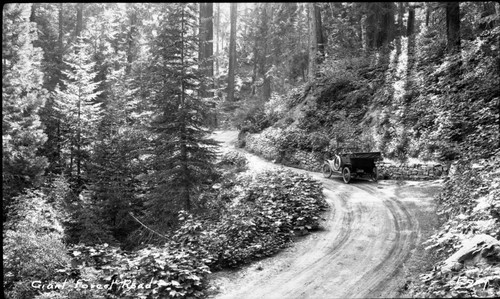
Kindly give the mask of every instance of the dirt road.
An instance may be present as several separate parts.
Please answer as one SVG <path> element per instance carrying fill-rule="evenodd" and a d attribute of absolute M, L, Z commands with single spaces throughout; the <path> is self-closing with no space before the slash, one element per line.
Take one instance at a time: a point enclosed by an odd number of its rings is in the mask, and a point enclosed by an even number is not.
<path fill-rule="evenodd" d="M 297 172 L 306 173 L 323 183 L 326 199 L 331 208 L 325 214 L 321 230 L 302 239 L 289 248 L 278 254 L 237 271 L 221 271 L 213 274 L 212 283 L 220 287 L 220 292 L 215 298 L 367 298 L 381 297 L 385 298 L 396 297 L 404 275 L 415 251 L 422 238 L 430 234 L 435 220 L 432 195 L 439 190 L 439 182 L 409 182 L 381 181 L 376 183 L 365 180 L 356 180 L 348 185 L 343 183 L 340 177 L 325 178 L 319 173 L 290 168 Z M 282 167 L 245 152 L 252 171 L 259 171 L 266 168 Z M 213 136 L 230 148 L 237 137 L 237 131 L 220 131 Z"/>

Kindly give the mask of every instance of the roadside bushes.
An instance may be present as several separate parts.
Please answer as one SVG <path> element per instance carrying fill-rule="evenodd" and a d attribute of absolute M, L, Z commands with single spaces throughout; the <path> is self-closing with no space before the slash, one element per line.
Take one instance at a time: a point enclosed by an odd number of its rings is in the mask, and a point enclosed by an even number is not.
<path fill-rule="evenodd" d="M 439 231 L 426 242 L 430 245 L 426 248 L 437 253 L 441 261 L 437 263 L 433 270 L 421 275 L 419 280 L 412 282 L 409 286 L 409 294 L 416 297 L 496 297 L 500 296 L 500 179 L 499 171 L 500 167 L 500 150 L 489 158 L 471 161 L 459 160 L 455 171 L 445 183 L 443 190 L 437 197 L 438 206 L 438 215 L 442 216 L 444 222 Z M 458 250 L 464 249 L 467 243 L 474 239 L 496 240 L 497 245 L 488 246 L 488 248 L 480 248 L 486 243 L 479 243 L 476 249 L 460 256 L 457 262 L 451 263 Z"/>
<path fill-rule="evenodd" d="M 103 244 L 90 246 L 84 245 L 75 245 L 67 250 L 63 247 L 59 250 L 62 257 L 49 255 L 53 259 L 59 258 L 65 263 L 56 269 L 50 269 L 47 275 L 35 276 L 45 283 L 52 281 L 61 282 L 68 278 L 65 289 L 53 290 L 34 290 L 27 282 L 23 282 L 23 286 L 30 289 L 30 297 L 39 299 L 58 298 L 204 298 L 208 287 L 207 274 L 212 270 L 228 267 L 236 267 L 256 259 L 271 255 L 288 246 L 295 236 L 305 234 L 320 227 L 320 213 L 327 208 L 321 185 L 308 176 L 285 170 L 274 170 L 260 173 L 240 173 L 214 186 L 215 195 L 209 199 L 219 203 L 210 206 L 220 210 L 216 218 L 195 216 L 182 210 L 178 216 L 180 227 L 169 236 L 164 236 L 165 242 L 162 246 L 148 246 L 134 252 L 126 252 L 116 247 Z M 229 153 L 221 161 L 236 161 L 243 166 L 242 158 L 239 154 Z"/>
<path fill-rule="evenodd" d="M 276 144 L 280 150 L 284 151 L 295 148 L 300 150 L 313 151 L 323 151 L 329 147 L 330 139 L 327 135 L 320 132 L 307 132 L 303 130 L 297 129 L 291 130 L 284 130 L 277 140 Z"/>
<path fill-rule="evenodd" d="M 455 172 L 445 184 L 443 191 L 437 198 L 439 206 L 439 214 L 446 220 L 448 225 L 443 227 L 441 236 L 433 239 L 434 243 L 441 249 L 448 253 L 452 252 L 456 246 L 456 242 L 470 234 L 487 234 L 500 240 L 500 176 L 498 172 L 500 168 L 500 150 L 489 159 L 476 160 L 472 162 L 464 160 L 458 160 Z"/>
<path fill-rule="evenodd" d="M 279 170 L 260 173 L 254 178 L 247 176 L 239 178 L 230 192 L 236 196 L 231 206 L 218 222 L 209 226 L 206 243 L 207 251 L 214 253 L 214 261 L 213 268 L 232 267 L 248 262 L 253 259 L 271 255 L 287 245 L 295 234 L 305 234 L 319 227 L 320 213 L 327 207 L 320 183 L 316 182 L 306 175 L 297 174 L 291 171 Z"/>
<path fill-rule="evenodd" d="M 242 134 L 247 133 L 258 133 L 276 124 L 278 120 L 282 119 L 290 108 L 296 105 L 302 100 L 303 100 L 306 94 L 304 86 L 300 86 L 292 89 L 283 95 L 277 93 L 273 93 L 268 101 L 253 98 L 247 99 L 243 106 L 237 110 L 233 118 L 233 122 Z"/>
<path fill-rule="evenodd" d="M 125 252 L 116 247 L 105 244 L 91 246 L 81 245 L 73 246 L 69 251 L 72 256 L 72 267 L 68 267 L 63 271 L 59 271 L 59 275 L 52 277 L 50 281 L 44 282 L 46 287 L 49 283 L 65 283 L 63 287 L 56 290 L 44 288 L 36 298 L 40 299 L 51 298 L 77 298 L 81 299 L 114 298 L 132 299 L 137 298 L 201 298 L 205 297 L 204 291 L 207 287 L 206 275 L 210 272 L 208 266 L 209 260 L 199 252 L 174 241 L 168 241 L 162 246 L 151 246 L 132 252 Z"/>
<path fill-rule="evenodd" d="M 227 169 L 232 171 L 237 172 L 245 171 L 248 167 L 248 162 L 244 155 L 236 151 L 229 151 L 222 154 L 218 163 L 217 164 L 219 167 Z"/>
<path fill-rule="evenodd" d="M 3 254 L 4 294 L 8 298 L 28 298 L 33 296 L 34 290 L 29 286 L 30 280 L 44 280 L 51 279 L 59 269 L 66 267 L 69 261 L 63 241 L 64 231 L 60 221 L 61 215 L 53 206 L 46 201 L 47 195 L 38 190 L 28 190 L 27 192 L 14 198 L 9 214 L 8 220 L 5 224 L 3 236 Z"/>
<path fill-rule="evenodd" d="M 310 132 L 294 127 L 282 129 L 272 127 L 261 133 L 258 138 L 262 140 L 263 143 L 270 143 L 280 152 L 292 151 L 295 149 L 309 151 L 323 151 L 328 148 L 331 139 L 325 134 L 321 132 Z"/>
<path fill-rule="evenodd" d="M 210 253 L 210 267 L 214 269 L 229 267 L 235 267 L 249 262 L 254 259 L 272 255 L 289 244 L 294 236 L 306 234 L 310 231 L 319 228 L 320 214 L 327 206 L 320 183 L 316 182 L 308 176 L 285 170 L 275 170 L 256 174 L 255 177 L 250 174 L 240 176 L 231 183 L 226 185 L 227 189 L 222 188 L 218 200 L 227 202 L 224 213 L 220 213 L 220 218 L 216 221 L 210 221 L 188 217 L 179 231 L 184 233 L 176 236 L 178 240 L 191 248 L 197 248 L 204 252 Z"/>

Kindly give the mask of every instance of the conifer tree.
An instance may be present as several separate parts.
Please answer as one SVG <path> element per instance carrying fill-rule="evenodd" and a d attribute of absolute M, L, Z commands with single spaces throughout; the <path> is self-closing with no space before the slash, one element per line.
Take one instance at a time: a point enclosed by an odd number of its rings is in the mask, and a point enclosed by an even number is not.
<path fill-rule="evenodd" d="M 229 102 L 234 101 L 235 85 L 235 71 L 237 66 L 236 51 L 236 30 L 237 8 L 237 3 L 231 3 L 231 7 L 230 12 L 231 26 L 229 46 L 229 55 L 228 78 L 228 83 L 227 92 L 228 96 L 227 98 Z"/>
<path fill-rule="evenodd" d="M 36 34 L 34 24 L 30 23 L 31 4 L 8 4 L 4 6 L 3 15 L 2 56 L 2 134 L 3 156 L 2 162 L 3 170 L 3 198 L 4 216 L 12 198 L 20 193 L 26 188 L 35 187 L 40 183 L 42 174 L 47 165 L 46 158 L 40 156 L 36 153 L 46 140 L 46 136 L 43 132 L 38 113 L 46 98 L 46 91 L 42 88 L 43 74 L 40 69 L 42 54 L 40 49 L 33 47 L 33 42 L 36 38 Z"/>
<path fill-rule="evenodd" d="M 55 108 L 58 112 L 61 120 L 61 151 L 62 164 L 66 166 L 66 171 L 70 178 L 76 179 L 78 186 L 83 183 L 82 176 L 84 164 L 89 160 L 97 131 L 97 128 L 102 116 L 102 112 L 101 103 L 96 103 L 95 99 L 100 93 L 97 89 L 100 82 L 94 82 L 97 73 L 93 70 L 95 63 L 90 60 L 88 47 L 80 36 L 79 40 L 67 56 L 65 63 L 69 66 L 70 70 L 63 72 L 67 79 L 62 79 L 63 87 L 57 86 L 54 93 L 55 101 Z"/>
<path fill-rule="evenodd" d="M 113 236 L 122 242 L 137 225 L 129 215 L 130 211 L 136 213 L 139 202 L 137 197 L 139 181 L 135 177 L 145 170 L 139 162 L 139 156 L 141 152 L 141 145 L 147 143 L 145 139 L 146 133 L 142 125 L 141 115 L 138 111 L 137 89 L 133 88 L 133 83 L 126 71 L 126 64 L 119 69 L 111 71 L 107 76 L 107 85 L 110 87 L 103 113 L 104 116 L 101 121 L 89 176 L 96 206 L 100 208 L 100 213 L 106 225 L 113 232 Z"/>
<path fill-rule="evenodd" d="M 196 20 L 196 4 L 180 3 L 163 5 L 156 41 L 152 51 L 153 55 L 151 67 L 153 95 L 151 99 L 156 110 L 151 125 L 155 138 L 152 145 L 153 163 L 154 172 L 149 176 L 151 182 L 154 186 L 149 197 L 148 205 L 149 211 L 148 216 L 161 226 L 166 227 L 170 224 L 169 220 L 175 220 L 179 209 L 194 210 L 196 206 L 196 190 L 212 176 L 214 167 L 213 163 L 215 156 L 214 147 L 217 143 L 207 137 L 209 132 L 206 126 L 207 115 L 210 109 L 201 99 L 199 95 L 200 81 L 200 71 L 197 66 L 198 42 L 195 32 Z"/>

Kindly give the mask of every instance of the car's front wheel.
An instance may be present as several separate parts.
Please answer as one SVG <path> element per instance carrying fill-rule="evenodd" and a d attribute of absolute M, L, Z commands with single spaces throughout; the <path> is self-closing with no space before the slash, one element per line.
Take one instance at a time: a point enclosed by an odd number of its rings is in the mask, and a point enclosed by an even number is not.
<path fill-rule="evenodd" d="M 328 178 L 331 177 L 332 173 L 331 167 L 330 166 L 328 162 L 325 162 L 322 167 L 322 172 L 324 177 Z"/>

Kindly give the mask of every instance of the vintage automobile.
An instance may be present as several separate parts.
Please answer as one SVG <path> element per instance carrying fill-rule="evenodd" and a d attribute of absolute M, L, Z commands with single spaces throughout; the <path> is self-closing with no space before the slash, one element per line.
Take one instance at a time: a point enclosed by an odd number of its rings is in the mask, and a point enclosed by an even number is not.
<path fill-rule="evenodd" d="M 328 178 L 332 176 L 333 173 L 341 174 L 344 182 L 348 184 L 353 178 L 364 176 L 369 176 L 373 181 L 377 181 L 378 177 L 378 172 L 375 163 L 377 161 L 382 160 L 382 156 L 380 152 L 360 152 L 355 148 L 339 148 L 335 151 L 333 159 L 326 159 L 322 167 L 323 176 Z"/>

